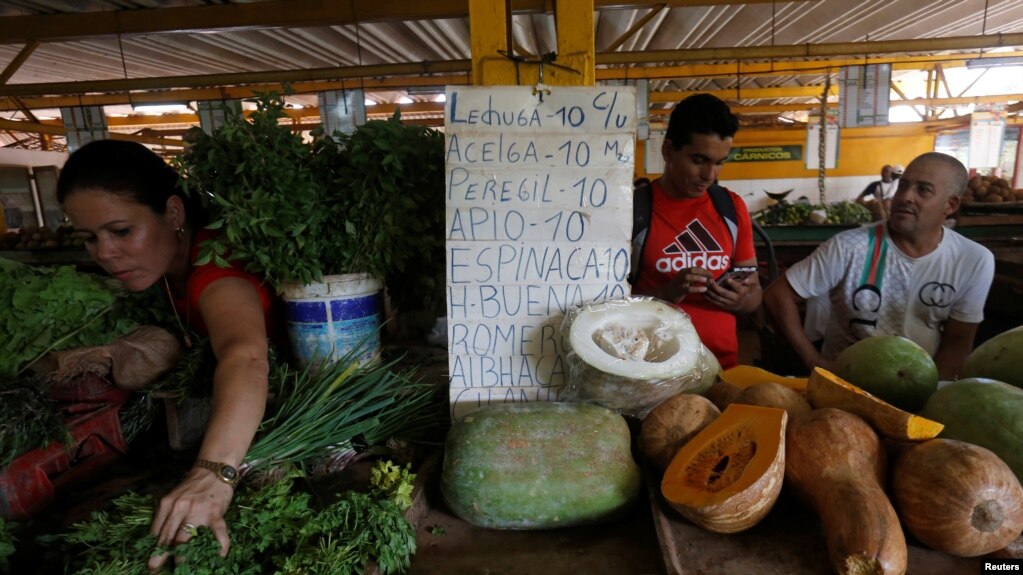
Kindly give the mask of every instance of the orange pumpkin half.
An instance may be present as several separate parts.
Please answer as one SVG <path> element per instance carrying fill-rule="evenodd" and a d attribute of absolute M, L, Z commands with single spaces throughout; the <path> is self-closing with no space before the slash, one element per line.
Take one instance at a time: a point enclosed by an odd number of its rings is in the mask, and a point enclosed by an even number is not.
<path fill-rule="evenodd" d="M 765 517 L 777 500 L 783 483 L 785 464 L 785 437 L 787 414 L 783 409 L 737 404 L 732 404 L 717 418 L 682 447 L 675 456 L 665 472 L 661 486 L 662 493 L 668 504 L 686 518 L 702 528 L 719 533 L 734 533 L 749 529 Z"/>

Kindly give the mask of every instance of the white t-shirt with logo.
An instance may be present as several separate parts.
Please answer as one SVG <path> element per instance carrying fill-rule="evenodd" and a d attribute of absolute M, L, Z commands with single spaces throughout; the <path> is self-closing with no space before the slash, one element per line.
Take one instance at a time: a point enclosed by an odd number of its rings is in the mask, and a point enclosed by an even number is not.
<path fill-rule="evenodd" d="M 790 267 L 785 276 L 796 293 L 806 299 L 828 294 L 831 316 L 825 329 L 822 355 L 831 358 L 856 341 L 875 335 L 902 335 L 922 346 L 933 356 L 938 349 L 943 323 L 948 319 L 977 324 L 983 319 L 983 308 L 994 276 L 994 256 L 988 249 L 945 227 L 941 241 L 935 251 L 918 258 L 907 257 L 889 238 L 886 225 L 882 222 L 839 233 L 820 246 L 807 258 Z"/>

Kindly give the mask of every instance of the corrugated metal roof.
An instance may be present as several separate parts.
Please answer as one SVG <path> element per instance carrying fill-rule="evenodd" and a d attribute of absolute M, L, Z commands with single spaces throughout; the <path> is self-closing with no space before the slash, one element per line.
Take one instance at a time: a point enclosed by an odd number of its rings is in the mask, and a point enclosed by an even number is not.
<path fill-rule="evenodd" d="M 0 2 L 0 66 L 11 66 L 23 51 L 31 52 L 0 88 L 1 97 L 16 88 L 63 83 L 64 96 L 77 94 L 65 83 L 203 77 L 247 73 L 316 70 L 344 69 L 360 66 L 462 61 L 471 59 L 468 17 L 414 19 L 415 14 L 467 13 L 468 1 L 437 0 L 377 2 L 354 0 L 336 2 L 338 16 L 309 18 L 287 11 L 289 5 L 301 9 L 310 2 L 149 0 L 141 1 L 14 1 Z M 595 39 L 598 67 L 607 77 L 615 68 L 662 68 L 695 61 L 685 50 L 743 48 L 742 62 L 768 62 L 782 70 L 794 59 L 758 57 L 758 52 L 774 47 L 846 43 L 924 40 L 902 55 L 962 52 L 946 40 L 974 36 L 990 47 L 1007 38 L 1018 41 L 1023 29 L 1023 0 L 822 0 L 791 2 L 678 0 L 661 5 L 622 1 L 620 9 L 598 0 L 595 18 Z M 749 89 L 820 86 L 832 68 L 795 73 L 722 75 L 720 70 L 738 66 L 734 57 L 703 61 L 722 65 L 715 75 L 675 73 L 650 80 L 653 92 L 741 89 L 729 99 L 739 106 L 814 102 L 810 89 L 795 96 L 766 92 L 766 97 L 749 98 Z M 556 50 L 554 16 L 526 10 L 512 18 L 513 39 L 518 53 L 541 54 Z M 267 21 L 277 16 L 289 25 L 278 26 L 269 21 L 236 29 L 218 19 L 196 20 L 196 9 L 216 6 L 265 10 Z M 54 116 L 41 93 L 18 95 L 18 102 L 0 97 L 0 112 L 5 120 L 28 120 L 23 108 L 41 116 Z M 429 102 L 432 96 L 408 94 L 398 86 L 367 88 L 368 99 L 392 105 L 404 96 L 415 102 Z M 678 60 L 601 66 L 601 54 L 656 54 Z M 151 12 L 171 8 L 188 11 L 187 30 L 175 31 L 173 20 L 144 23 L 147 15 L 163 17 L 174 12 Z M 115 15 L 113 28 L 77 26 L 74 21 L 98 14 Z M 29 49 L 31 25 L 46 31 L 33 51 Z M 353 24 L 345 9 L 352 14 L 376 10 L 373 17 Z M 300 105 L 315 106 L 314 94 L 295 98 Z M 650 20 L 631 36 L 622 36 L 645 17 Z M 410 76 L 404 81 L 411 86 L 422 81 L 423 76 Z M 350 88 L 366 84 L 366 79 L 345 81 Z M 801 61 L 817 59 L 830 66 L 826 57 L 801 57 Z M 514 6 L 537 4 L 532 0 L 519 0 Z M 123 23 L 127 33 L 110 33 Z M 142 25 L 129 20 L 141 14 Z"/>

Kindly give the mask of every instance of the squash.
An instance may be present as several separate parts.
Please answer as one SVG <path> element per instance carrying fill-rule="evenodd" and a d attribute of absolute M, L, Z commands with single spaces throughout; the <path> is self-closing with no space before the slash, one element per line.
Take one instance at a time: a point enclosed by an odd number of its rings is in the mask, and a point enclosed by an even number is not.
<path fill-rule="evenodd" d="M 632 458 L 630 431 L 624 417 L 610 410 L 592 404 L 533 402 L 523 403 L 491 404 L 464 415 L 453 423 L 445 441 L 445 454 L 441 476 L 441 495 L 451 511 L 471 525 L 499 529 L 543 529 L 613 520 L 625 514 L 639 495 L 641 487 L 639 467 Z"/>
<path fill-rule="evenodd" d="M 703 395 L 722 411 L 735 401 L 743 389 L 725 381 L 718 381 L 711 386 Z"/>
<path fill-rule="evenodd" d="M 1019 480 L 1023 482 L 1023 404 L 1023 390 L 999 381 L 976 378 L 958 380 L 944 386 L 931 396 L 920 414 L 945 424 L 941 437 L 963 441 L 984 447 L 994 452 L 1013 470 Z"/>
<path fill-rule="evenodd" d="M 976 377 L 994 379 L 1023 389 L 1023 368 L 1019 360 L 1023 353 L 1023 326 L 1018 326 L 995 336 L 982 343 L 969 355 L 962 369 L 961 377 L 966 378 Z"/>
<path fill-rule="evenodd" d="M 684 393 L 670 397 L 651 410 L 642 421 L 640 436 L 640 445 L 645 456 L 658 471 L 662 471 L 668 466 L 678 450 L 701 430 L 717 418 L 722 413 L 712 402 L 703 396 Z"/>
<path fill-rule="evenodd" d="M 681 448 L 665 471 L 661 486 L 662 494 L 668 504 L 683 516 L 702 528 L 719 533 L 736 533 L 754 526 L 768 514 L 779 496 L 783 482 L 785 462 L 785 432 L 787 416 L 783 409 L 733 404 Z"/>
<path fill-rule="evenodd" d="M 569 387 L 567 399 L 589 401 L 632 415 L 642 414 L 668 397 L 702 384 L 703 373 L 715 366 L 701 359 L 705 349 L 687 313 L 661 301 L 647 297 L 631 297 L 626 299 L 586 304 L 571 311 L 563 325 L 569 348 L 566 358 L 569 366 Z"/>
<path fill-rule="evenodd" d="M 807 378 L 790 377 L 778 375 L 758 367 L 746 365 L 738 365 L 721 372 L 720 379 L 741 388 L 745 388 L 762 383 L 770 382 L 779 383 L 801 393 L 805 393 L 808 382 Z"/>
<path fill-rule="evenodd" d="M 796 419 L 789 425 L 786 437 L 787 449 L 785 480 L 795 494 L 814 508 L 822 522 L 831 564 L 838 575 L 903 575 L 907 566 L 907 544 L 897 515 L 883 488 L 886 458 L 879 438 L 872 428 L 860 417 L 839 409 L 821 408 Z"/>
<path fill-rule="evenodd" d="M 1005 463 L 988 449 L 956 440 L 934 439 L 914 446 L 896 461 L 892 470 L 892 500 L 906 529 L 922 542 L 934 549 L 957 556 L 974 557 L 993 552 L 1006 547 L 1023 531 L 1023 486 Z"/>
<path fill-rule="evenodd" d="M 884 436 L 892 439 L 906 441 L 920 441 L 936 438 L 943 428 L 941 423 L 903 411 L 891 405 L 824 369 L 816 367 L 810 376 L 807 391 L 807 398 L 814 408 L 832 407 L 844 410 L 862 417 Z"/>
<path fill-rule="evenodd" d="M 840 352 L 834 361 L 833 371 L 836 375 L 892 405 L 910 412 L 916 412 L 922 407 L 928 397 L 937 389 L 939 378 L 938 369 L 931 355 L 922 347 L 906 337 L 895 335 L 876 335 L 857 341 Z"/>
<path fill-rule="evenodd" d="M 812 408 L 804 396 L 790 387 L 776 382 L 765 382 L 748 387 L 742 390 L 734 400 L 735 403 L 785 409 L 790 419 L 810 412 Z"/>

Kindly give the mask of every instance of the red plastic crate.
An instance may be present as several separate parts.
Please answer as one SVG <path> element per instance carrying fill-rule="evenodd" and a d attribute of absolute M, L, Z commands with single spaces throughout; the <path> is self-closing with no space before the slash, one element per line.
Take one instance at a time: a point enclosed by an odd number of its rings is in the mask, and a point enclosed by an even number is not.
<path fill-rule="evenodd" d="M 17 457 L 0 475 L 0 516 L 10 520 L 19 520 L 31 517 L 53 502 L 57 495 L 85 480 L 96 476 L 105 467 L 122 456 L 128 450 L 122 434 L 118 415 L 121 403 L 101 405 L 93 404 L 93 411 L 74 414 L 68 424 L 73 439 L 70 449 L 56 442 L 47 447 L 34 450 Z"/>

